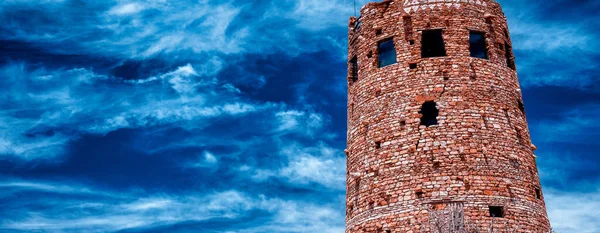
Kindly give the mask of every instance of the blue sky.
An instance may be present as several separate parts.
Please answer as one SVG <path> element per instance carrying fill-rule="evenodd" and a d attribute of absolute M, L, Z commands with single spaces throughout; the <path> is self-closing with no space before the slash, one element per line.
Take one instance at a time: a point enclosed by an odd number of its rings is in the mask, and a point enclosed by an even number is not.
<path fill-rule="evenodd" d="M 311 232 L 340 233 L 344 231 L 345 187 L 346 75 L 347 19 L 353 12 L 351 0 L 117 0 L 97 1 L 75 0 L 5 0 L 0 2 L 0 160 L 0 232 Z M 548 208 L 553 225 L 559 232 L 600 233 L 600 217 L 595 211 L 600 208 L 600 143 L 596 140 L 600 134 L 600 31 L 600 1 L 572 0 L 536 1 L 500 0 L 508 17 L 533 140 L 539 149 L 536 153 Z"/>

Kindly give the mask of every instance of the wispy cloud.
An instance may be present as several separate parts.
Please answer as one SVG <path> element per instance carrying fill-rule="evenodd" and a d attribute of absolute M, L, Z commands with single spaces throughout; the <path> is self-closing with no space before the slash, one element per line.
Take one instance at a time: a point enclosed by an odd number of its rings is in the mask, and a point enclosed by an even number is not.
<path fill-rule="evenodd" d="M 342 229 L 343 223 L 343 216 L 331 207 L 319 206 L 294 200 L 285 200 L 273 198 L 258 194 L 250 195 L 234 190 L 209 193 L 193 193 L 182 195 L 151 195 L 137 192 L 113 193 L 114 198 L 110 196 L 79 198 L 66 198 L 59 195 L 64 193 L 61 188 L 48 184 L 27 182 L 26 187 L 17 183 L 7 184 L 1 184 L 0 188 L 4 187 L 13 189 L 17 192 L 48 192 L 59 196 L 53 197 L 46 196 L 40 199 L 27 201 L 11 199 L 0 197 L 6 201 L 11 201 L 10 206 L 16 209 L 9 215 L 0 220 L 0 229 L 9 230 L 57 232 L 69 231 L 86 232 L 105 232 L 129 229 L 147 229 L 172 225 L 185 222 L 201 222 L 219 218 L 226 218 L 233 219 L 242 218 L 258 210 L 267 212 L 268 221 L 257 227 L 252 226 L 239 228 L 235 226 L 230 230 L 237 232 L 262 232 L 267 229 L 288 232 L 306 232 L 310 231 L 331 232 Z M 70 184 L 76 190 L 86 190 L 86 192 L 94 192 L 94 188 L 80 187 L 76 184 Z M 32 204 L 45 207 L 42 209 L 31 209 Z M 309 220 L 314 224 L 308 225 L 304 222 Z"/>
<path fill-rule="evenodd" d="M 216 81 L 198 73 L 191 64 L 185 65 L 165 74 L 139 81 L 124 81 L 119 79 L 97 74 L 85 69 L 57 70 L 52 71 L 40 70 L 29 70 L 26 65 L 21 63 L 0 67 L 0 73 L 3 78 L 0 85 L 10 90 L 0 96 L 0 105 L 5 106 L 0 112 L 1 128 L 8 133 L 0 137 L 0 154 L 9 155 L 17 155 L 25 159 L 51 157 L 61 153 L 66 143 L 82 134 L 105 134 L 118 129 L 154 126 L 183 121 L 200 121 L 226 115 L 239 115 L 271 108 L 276 105 L 268 103 L 257 103 L 239 98 L 237 94 L 226 90 Z M 16 103 L 29 103 L 24 105 Z"/>
<path fill-rule="evenodd" d="M 588 193 L 568 192 L 553 190 L 548 190 L 545 195 L 546 204 L 548 207 L 548 213 L 554 230 L 558 232 L 570 232 L 593 233 L 600 232 L 600 217 L 596 214 L 596 210 L 600 207 L 600 192 Z"/>
<path fill-rule="evenodd" d="M 314 184 L 318 184 L 329 189 L 340 191 L 345 189 L 345 159 L 343 156 L 343 152 L 321 143 L 318 146 L 312 147 L 301 146 L 297 144 L 282 145 L 279 149 L 279 156 L 283 156 L 284 165 L 278 167 L 267 169 L 255 168 L 244 165 L 238 170 L 243 173 L 249 173 L 250 178 L 256 182 L 264 182 L 270 179 L 280 179 L 294 186 L 301 186 L 308 187 Z M 290 143 L 288 140 L 282 143 Z"/>
<path fill-rule="evenodd" d="M 589 104 L 578 106 L 558 115 L 556 118 L 552 119 L 536 121 L 531 126 L 532 131 L 535 135 L 539 135 L 541 136 L 535 140 L 547 143 L 559 143 L 582 144 L 596 144 L 596 139 L 600 134 L 600 127 L 599 123 L 600 115 L 600 105 L 596 104 Z"/>
<path fill-rule="evenodd" d="M 546 12 L 550 9 L 556 9 L 550 11 L 561 12 L 566 15 L 570 14 L 565 6 L 572 3 L 563 1 L 547 2 L 529 2 L 504 0 L 500 3 L 504 6 L 509 22 L 510 32 L 513 42 L 513 48 L 517 56 L 520 79 L 524 87 L 541 86 L 561 86 L 592 90 L 599 80 L 595 72 L 599 67 L 596 61 L 600 58 L 600 44 L 597 42 L 600 36 L 596 29 L 597 23 L 590 22 L 585 23 L 576 17 L 553 18 Z M 586 3 L 586 5 L 598 5 L 594 3 Z"/>

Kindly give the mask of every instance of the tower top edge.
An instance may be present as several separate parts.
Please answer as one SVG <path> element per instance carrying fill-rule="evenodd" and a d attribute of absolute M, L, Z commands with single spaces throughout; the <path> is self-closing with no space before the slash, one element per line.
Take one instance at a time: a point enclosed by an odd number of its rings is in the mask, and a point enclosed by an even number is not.
<path fill-rule="evenodd" d="M 464 4 L 479 5 L 485 7 L 492 4 L 498 4 L 496 0 L 383 0 L 379 1 L 368 2 L 360 8 L 361 16 L 368 11 L 382 7 L 386 8 L 393 4 L 396 7 L 402 9 L 407 13 L 415 12 L 428 7 L 433 7 L 433 5 L 444 5 L 448 7 L 452 7 L 459 8 Z"/>

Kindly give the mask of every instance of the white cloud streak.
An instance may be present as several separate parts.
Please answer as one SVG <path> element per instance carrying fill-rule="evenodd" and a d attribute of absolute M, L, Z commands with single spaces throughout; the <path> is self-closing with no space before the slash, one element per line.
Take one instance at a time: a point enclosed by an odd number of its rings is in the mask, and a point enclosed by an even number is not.
<path fill-rule="evenodd" d="M 576 232 L 581 233 L 595 233 L 600 232 L 600 217 L 596 213 L 600 206 L 600 192 L 589 193 L 563 192 L 555 190 L 546 191 L 545 198 L 549 216 L 553 227 L 555 231 L 562 233 Z"/>
<path fill-rule="evenodd" d="M 232 230 L 236 232 L 262 232 L 267 231 L 284 232 L 339 232 L 343 227 L 343 213 L 326 206 L 320 206 L 295 200 L 286 200 L 259 195 L 250 195 L 234 190 L 203 194 L 191 193 L 187 195 L 148 195 L 140 198 L 140 190 L 134 193 L 112 193 L 116 198 L 105 196 L 101 198 L 83 199 L 72 198 L 64 200 L 46 197 L 40 200 L 29 200 L 28 203 L 48 207 L 48 209 L 34 210 L 27 207 L 17 210 L 11 216 L 0 219 L 0 229 L 11 230 L 53 232 L 110 232 L 128 229 L 140 229 L 171 225 L 186 222 L 200 222 L 218 218 L 238 219 L 244 217 L 252 211 L 259 210 L 263 211 L 270 220 L 259 226 L 251 226 Z M 23 182 L 25 183 L 0 183 L 0 188 L 10 188 L 18 192 L 32 191 L 55 192 L 62 195 L 65 187 L 44 183 Z M 94 192 L 94 188 L 79 187 L 75 184 L 71 184 L 74 190 L 83 190 L 87 193 Z M 25 203 L 13 203 L 10 205 L 20 205 Z"/>
<path fill-rule="evenodd" d="M 0 135 L 0 155 L 15 155 L 23 159 L 50 158 L 63 153 L 65 145 L 82 134 L 106 134 L 118 129 L 154 126 L 178 122 L 182 126 L 201 127 L 209 124 L 206 119 L 225 116 L 242 116 L 249 113 L 267 110 L 278 106 L 270 103 L 256 103 L 250 100 L 238 98 L 238 93 L 233 93 L 220 87 L 217 81 L 206 77 L 189 64 L 168 73 L 140 81 L 128 81 L 121 83 L 118 79 L 96 74 L 85 69 L 57 70 L 52 71 L 40 70 L 29 71 L 25 64 L 11 64 L 0 68 L 1 84 L 10 87 L 7 92 L 0 93 L 0 104 L 7 106 L 0 111 L 0 128 L 5 134 Z"/>

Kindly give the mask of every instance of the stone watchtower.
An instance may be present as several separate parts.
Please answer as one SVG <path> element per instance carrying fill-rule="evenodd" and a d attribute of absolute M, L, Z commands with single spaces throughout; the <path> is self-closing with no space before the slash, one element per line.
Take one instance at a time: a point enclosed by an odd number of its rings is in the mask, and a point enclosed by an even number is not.
<path fill-rule="evenodd" d="M 350 18 L 349 29 L 348 109 L 347 184 L 347 231 L 352 233 L 488 232 L 492 228 L 499 232 L 534 232 L 548 232 L 550 227 L 536 165 L 535 146 L 531 143 L 506 19 L 499 4 L 492 0 L 386 0 L 368 4 L 361 9 L 361 18 Z"/>

